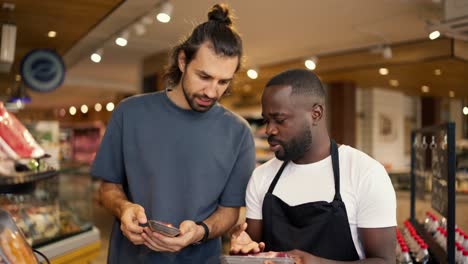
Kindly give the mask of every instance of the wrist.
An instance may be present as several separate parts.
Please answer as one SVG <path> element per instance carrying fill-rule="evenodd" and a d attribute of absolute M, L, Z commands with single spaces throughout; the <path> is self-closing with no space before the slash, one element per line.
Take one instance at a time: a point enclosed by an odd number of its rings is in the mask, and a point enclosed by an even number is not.
<path fill-rule="evenodd" d="M 196 244 L 195 245 L 203 243 L 207 241 L 209 236 L 209 229 L 207 225 L 202 221 L 198 222 L 196 222 L 196 234 L 197 240 L 192 244 Z"/>
<path fill-rule="evenodd" d="M 132 205 L 132 203 L 128 201 L 125 200 L 120 202 L 117 208 L 118 208 L 118 218 L 120 219 L 122 216 L 125 210 L 131 205 Z"/>

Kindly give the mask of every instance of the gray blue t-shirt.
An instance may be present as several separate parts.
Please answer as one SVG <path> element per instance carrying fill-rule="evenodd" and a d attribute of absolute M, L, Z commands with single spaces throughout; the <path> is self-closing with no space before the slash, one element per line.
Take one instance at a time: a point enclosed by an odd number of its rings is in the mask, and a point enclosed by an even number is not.
<path fill-rule="evenodd" d="M 209 111 L 202 113 L 179 108 L 168 97 L 164 91 L 129 98 L 121 102 L 114 112 L 108 124 L 106 132 L 91 169 L 91 175 L 104 180 L 123 185 L 129 200 L 144 207 L 148 219 L 154 219 L 178 225 L 185 220 L 201 221 L 207 218 L 216 210 L 218 205 L 226 207 L 239 207 L 245 205 L 245 192 L 247 183 L 255 166 L 255 150 L 252 136 L 247 122 L 218 104 L 214 105 Z M 214 239 L 199 245 L 190 246 L 177 253 L 160 253 L 152 251 L 143 245 L 135 246 L 120 232 L 120 222 L 116 219 L 111 236 L 108 263 L 218 263 L 221 250 L 220 239 Z"/>

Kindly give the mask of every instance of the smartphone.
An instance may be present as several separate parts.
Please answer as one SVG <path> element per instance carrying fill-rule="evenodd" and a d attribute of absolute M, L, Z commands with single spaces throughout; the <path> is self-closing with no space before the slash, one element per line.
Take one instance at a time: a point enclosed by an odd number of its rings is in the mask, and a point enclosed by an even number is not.
<path fill-rule="evenodd" d="M 170 224 L 159 221 L 153 220 L 149 220 L 148 223 L 148 225 L 152 231 L 157 232 L 170 237 L 175 237 L 179 235 L 180 234 L 180 230 L 179 229 L 174 227 Z"/>

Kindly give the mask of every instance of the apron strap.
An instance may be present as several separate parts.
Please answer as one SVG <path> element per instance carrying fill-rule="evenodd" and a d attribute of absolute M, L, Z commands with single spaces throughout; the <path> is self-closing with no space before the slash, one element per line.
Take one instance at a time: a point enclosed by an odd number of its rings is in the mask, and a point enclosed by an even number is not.
<path fill-rule="evenodd" d="M 339 161 L 339 157 L 338 148 L 336 143 L 332 138 L 330 141 L 330 150 L 331 154 L 333 171 L 334 177 L 335 189 L 335 193 L 334 200 L 338 200 L 341 201 L 340 188 L 340 176 Z"/>
<path fill-rule="evenodd" d="M 341 201 L 340 188 L 340 180 L 339 159 L 338 148 L 336 143 L 335 141 L 331 139 L 330 142 L 330 151 L 332 160 L 332 164 L 334 177 L 335 189 L 335 193 L 334 200 L 338 200 Z M 276 174 L 269 188 L 267 193 L 273 194 L 272 193 L 284 169 L 288 163 L 290 161 L 284 161 L 280 168 Z"/>
<path fill-rule="evenodd" d="M 284 169 L 288 163 L 290 161 L 284 161 L 282 165 L 275 176 L 275 177 L 270 185 L 270 186 L 267 193 L 273 194 L 272 193 L 282 173 Z"/>

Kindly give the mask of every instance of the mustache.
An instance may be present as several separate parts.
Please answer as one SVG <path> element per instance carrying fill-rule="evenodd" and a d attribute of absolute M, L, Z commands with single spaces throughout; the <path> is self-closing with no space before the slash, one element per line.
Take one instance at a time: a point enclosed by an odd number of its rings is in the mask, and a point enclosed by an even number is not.
<path fill-rule="evenodd" d="M 267 140 L 270 145 L 272 144 L 276 144 L 283 145 L 282 143 L 283 143 L 282 141 L 278 140 L 271 136 L 270 135 L 267 139 Z"/>

